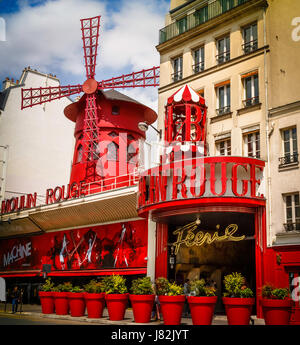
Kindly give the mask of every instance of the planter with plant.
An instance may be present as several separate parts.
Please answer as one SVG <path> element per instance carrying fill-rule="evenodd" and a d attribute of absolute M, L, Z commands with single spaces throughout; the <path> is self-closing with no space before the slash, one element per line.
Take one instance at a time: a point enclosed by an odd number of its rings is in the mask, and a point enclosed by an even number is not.
<path fill-rule="evenodd" d="M 184 307 L 185 300 L 185 296 L 183 292 L 183 287 L 179 285 L 178 286 L 175 282 L 171 283 L 165 278 L 161 277 L 156 279 L 156 291 L 160 303 L 163 320 L 165 325 L 180 325 L 181 321 L 182 312 Z"/>
<path fill-rule="evenodd" d="M 104 284 L 102 282 L 98 282 L 95 280 L 91 280 L 88 284 L 84 285 L 84 286 L 85 295 L 84 296 L 87 310 L 88 318 L 101 318 L 103 314 L 103 310 L 105 305 Z"/>
<path fill-rule="evenodd" d="M 262 287 L 261 292 L 262 297 L 261 302 L 265 323 L 267 325 L 288 325 L 290 320 L 292 308 L 293 301 L 289 298 L 289 290 L 286 288 L 278 288 L 273 286 L 269 284 L 267 284 Z"/>
<path fill-rule="evenodd" d="M 70 313 L 72 317 L 79 317 L 84 316 L 85 311 L 85 307 L 84 290 L 78 286 L 74 286 L 68 294 L 68 297 L 70 309 Z"/>
<path fill-rule="evenodd" d="M 110 320 L 115 321 L 119 321 L 124 319 L 126 309 L 128 301 L 128 293 L 126 285 L 126 280 L 123 276 L 117 275 L 110 275 L 112 276 L 107 276 L 103 278 L 104 287 L 105 295 L 105 299 Z"/>
<path fill-rule="evenodd" d="M 217 301 L 216 290 L 214 287 L 207 286 L 207 282 L 203 279 L 199 279 L 201 280 L 196 280 L 191 282 L 190 287 L 190 296 L 186 297 L 189 304 L 193 325 L 210 325 L 212 322 L 214 311 L 215 306 Z"/>
<path fill-rule="evenodd" d="M 53 292 L 55 307 L 55 311 L 57 315 L 65 315 L 69 314 L 69 307 L 68 292 L 70 292 L 72 288 L 72 284 L 69 282 L 65 282 L 54 287 L 54 292 Z"/>
<path fill-rule="evenodd" d="M 222 300 L 224 304 L 228 322 L 229 325 L 249 325 L 252 310 L 255 300 L 253 292 L 246 284 L 246 280 L 240 273 L 233 272 L 233 273 L 225 276 L 224 279 L 225 289 L 226 291 Z"/>
<path fill-rule="evenodd" d="M 53 292 L 54 284 L 51 280 L 51 278 L 48 278 L 42 286 L 40 292 L 39 290 L 39 295 L 41 303 L 42 311 L 43 314 L 50 314 L 54 313 L 55 307 L 54 303 L 54 299 Z"/>
<path fill-rule="evenodd" d="M 153 305 L 155 296 L 150 277 L 144 277 L 133 280 L 131 289 L 131 293 L 129 296 L 132 306 L 134 318 L 135 322 L 140 323 L 146 323 L 150 322 Z"/>

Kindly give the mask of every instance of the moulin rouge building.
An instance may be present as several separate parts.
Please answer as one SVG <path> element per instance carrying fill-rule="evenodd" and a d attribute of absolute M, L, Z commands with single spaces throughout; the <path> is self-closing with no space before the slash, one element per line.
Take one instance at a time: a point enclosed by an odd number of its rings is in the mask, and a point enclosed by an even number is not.
<path fill-rule="evenodd" d="M 223 293 L 223 277 L 228 273 L 239 271 L 246 277 L 249 285 L 256 292 L 257 302 L 254 312 L 260 317 L 259 290 L 264 283 L 271 283 L 292 288 L 300 270 L 299 245 L 295 239 L 296 233 L 278 233 L 276 245 L 270 240 L 269 213 L 270 185 L 268 185 L 270 166 L 263 143 L 266 124 L 264 120 L 265 99 L 263 79 L 265 55 L 270 54 L 269 46 L 263 40 L 265 1 L 242 1 L 223 7 L 207 10 L 203 1 L 173 1 L 167 19 L 167 27 L 161 30 L 160 43 L 157 48 L 161 56 L 158 121 L 161 135 L 160 143 L 151 146 L 152 154 L 141 143 L 145 137 L 141 123 L 152 124 L 158 117 L 152 110 L 115 91 L 104 91 L 104 88 L 131 86 L 134 78 L 153 86 L 157 85 L 157 68 L 148 70 L 148 79 L 144 74 L 96 84 L 92 80 L 95 75 L 87 73 L 87 80 L 83 86 L 84 96 L 77 102 L 66 107 L 64 112 L 67 118 L 76 123 L 75 134 L 76 141 L 70 182 L 67 186 L 48 187 L 44 204 L 36 206 L 34 194 L 2 202 L 1 230 L 5 237 L 1 241 L 1 276 L 10 281 L 17 279 L 33 283 L 42 281 L 43 265 L 52 265 L 48 275 L 56 279 L 77 279 L 83 281 L 92 277 L 116 273 L 125 275 L 129 278 L 147 274 L 152 278 L 163 276 L 181 283 L 186 279 L 209 278 L 216 282 L 219 298 Z M 270 112 L 275 125 L 268 138 L 277 142 L 277 132 L 288 130 L 298 126 L 293 121 L 297 105 L 293 100 L 284 107 L 273 105 Z M 233 23 L 242 32 L 251 25 L 251 35 L 241 44 L 251 51 L 230 53 L 230 39 L 237 39 L 236 35 L 218 44 L 228 32 L 238 13 L 241 23 Z M 241 91 L 237 79 L 245 91 L 239 106 L 231 94 L 235 89 Z M 289 174 L 291 165 L 297 165 L 297 160 L 288 160 L 278 173 Z M 294 302 L 292 323 L 299 322 L 299 302 Z M 211 39 L 211 32 L 221 16 L 223 23 L 216 32 L 216 42 Z M 24 93 L 23 104 L 33 105 L 32 91 Z M 217 62 L 210 57 L 213 42 L 219 50 Z M 193 22 L 195 26 L 185 26 L 184 22 L 198 16 L 203 19 Z M 220 298 L 215 312 L 225 312 Z M 42 95 L 38 93 L 36 99 L 39 104 Z M 280 117 L 284 110 L 289 116 Z M 278 179 L 277 172 L 272 174 L 274 179 Z M 238 152 L 239 147 L 249 151 Z M 273 15 L 278 9 L 272 7 Z M 297 200 L 293 197 L 294 208 Z M 72 92 L 78 92 L 75 86 Z"/>

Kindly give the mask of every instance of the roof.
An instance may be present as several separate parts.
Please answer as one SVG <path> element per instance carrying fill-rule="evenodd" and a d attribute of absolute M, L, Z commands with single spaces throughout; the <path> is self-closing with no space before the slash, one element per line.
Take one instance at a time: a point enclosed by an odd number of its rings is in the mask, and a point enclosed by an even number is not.
<path fill-rule="evenodd" d="M 199 103 L 203 105 L 205 104 L 205 101 L 203 97 L 202 97 L 194 90 L 188 85 L 186 84 L 178 90 L 171 96 L 167 99 L 167 104 L 169 105 L 173 103 L 179 103 L 186 102 L 195 103 Z"/>
<path fill-rule="evenodd" d="M 111 89 L 111 90 L 102 91 L 104 95 L 107 99 L 114 100 L 124 101 L 142 105 L 143 104 L 115 90 Z"/>

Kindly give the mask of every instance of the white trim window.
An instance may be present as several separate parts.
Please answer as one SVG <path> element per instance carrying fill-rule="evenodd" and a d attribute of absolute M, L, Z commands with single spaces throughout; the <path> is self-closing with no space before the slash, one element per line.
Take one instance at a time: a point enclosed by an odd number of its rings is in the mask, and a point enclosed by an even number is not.
<path fill-rule="evenodd" d="M 182 79 L 183 77 L 183 72 L 182 74 L 183 68 L 183 57 L 181 56 L 174 58 L 172 61 L 173 72 L 172 77 L 173 81 L 175 82 Z"/>
<path fill-rule="evenodd" d="M 285 214 L 286 220 L 285 227 L 286 231 L 299 230 L 300 230 L 300 208 L 299 191 L 298 193 L 288 194 L 287 193 L 284 197 L 285 205 Z"/>
<path fill-rule="evenodd" d="M 255 22 L 243 28 L 243 42 L 244 40 L 243 49 L 245 54 L 250 53 L 258 49 L 258 42 L 257 27 L 257 23 Z"/>
<path fill-rule="evenodd" d="M 231 139 L 229 138 L 230 139 L 220 140 L 216 141 L 216 155 L 221 156 L 230 156 L 231 154 Z"/>
<path fill-rule="evenodd" d="M 216 88 L 217 100 L 217 115 L 221 115 L 229 113 L 231 108 L 230 107 L 231 100 L 230 93 L 231 88 L 229 83 L 227 84 Z"/>
<path fill-rule="evenodd" d="M 294 163 L 298 163 L 298 159 L 297 134 L 297 130 L 296 126 L 291 128 L 282 130 L 283 150 L 283 152 L 284 156 L 279 159 L 280 161 L 280 165 L 282 166 L 288 164 Z"/>
<path fill-rule="evenodd" d="M 244 106 L 247 107 L 258 104 L 259 102 L 259 84 L 258 73 L 251 75 L 243 79 L 244 83 Z"/>
<path fill-rule="evenodd" d="M 230 60 L 230 37 L 229 35 L 217 40 L 217 57 L 216 55 L 217 63 L 220 64 Z"/>
<path fill-rule="evenodd" d="M 193 50 L 193 59 L 194 63 L 193 68 L 194 73 L 196 73 L 200 72 L 204 70 L 204 46 L 202 46 L 197 49 Z"/>
<path fill-rule="evenodd" d="M 244 135 L 244 155 L 250 157 L 256 158 L 260 158 L 260 132 L 258 131 L 254 131 L 256 132 L 246 133 Z"/>

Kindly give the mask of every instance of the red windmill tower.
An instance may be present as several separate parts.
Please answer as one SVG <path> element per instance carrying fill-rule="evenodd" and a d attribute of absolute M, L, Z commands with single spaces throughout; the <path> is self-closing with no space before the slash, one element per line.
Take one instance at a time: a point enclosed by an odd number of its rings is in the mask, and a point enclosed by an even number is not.
<path fill-rule="evenodd" d="M 101 126 L 100 121 L 108 118 L 105 112 L 106 105 L 105 101 L 113 99 L 128 104 L 136 103 L 136 108 L 131 110 L 134 119 L 127 119 L 130 123 L 131 131 L 134 131 L 139 121 L 145 121 L 149 124 L 153 123 L 157 117 L 156 113 L 149 108 L 117 92 L 113 95 L 104 92 L 105 89 L 127 88 L 157 86 L 159 85 L 159 67 L 155 67 L 99 82 L 95 80 L 95 72 L 98 43 L 100 24 L 100 15 L 92 18 L 81 19 L 81 25 L 86 73 L 86 81 L 81 85 L 72 85 L 53 87 L 22 89 L 22 102 L 21 109 L 41 104 L 65 97 L 84 92 L 84 94 L 79 101 L 67 106 L 64 111 L 66 117 L 75 122 L 76 122 L 75 133 L 76 142 L 75 151 L 79 141 L 81 146 L 80 158 L 80 169 L 73 164 L 70 183 L 80 180 L 83 180 L 88 183 L 102 180 L 103 178 L 97 172 L 96 166 L 101 154 L 98 146 L 101 141 L 101 131 L 110 127 L 122 127 L 114 120 L 111 125 L 106 122 Z M 145 135 L 137 129 L 137 139 Z M 134 116 L 134 112 L 139 112 L 140 116 Z M 118 175 L 117 171 L 114 175 Z"/>

